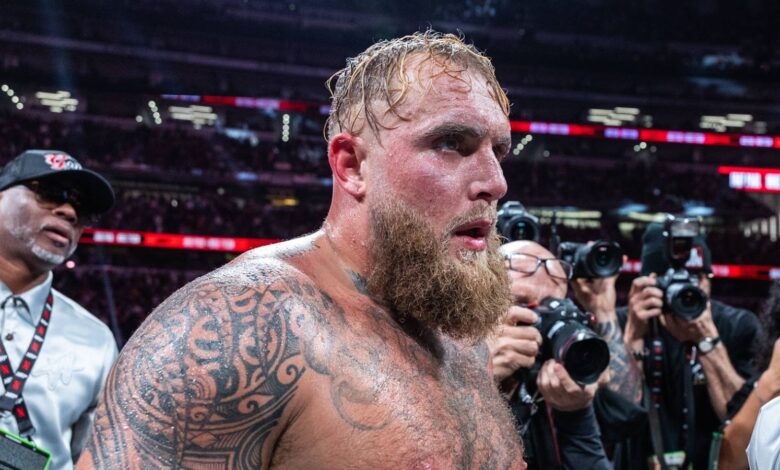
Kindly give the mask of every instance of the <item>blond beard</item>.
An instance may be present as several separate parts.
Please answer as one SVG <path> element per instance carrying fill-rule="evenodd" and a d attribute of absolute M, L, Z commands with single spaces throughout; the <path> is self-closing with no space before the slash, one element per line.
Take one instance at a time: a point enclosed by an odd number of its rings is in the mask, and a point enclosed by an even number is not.
<path fill-rule="evenodd" d="M 415 212 L 396 202 L 386 202 L 370 209 L 372 232 L 370 243 L 370 269 L 366 281 L 369 294 L 393 313 L 401 323 L 411 318 L 427 329 L 438 330 L 454 338 L 475 341 L 482 339 L 493 330 L 510 305 L 510 293 L 503 259 L 498 251 L 500 240 L 493 227 L 487 238 L 487 249 L 481 252 L 462 251 L 456 259 L 449 252 L 449 243 L 452 229 L 480 217 L 492 217 L 487 206 L 476 208 L 452 221 L 442 235 L 437 236 L 426 220 Z"/>

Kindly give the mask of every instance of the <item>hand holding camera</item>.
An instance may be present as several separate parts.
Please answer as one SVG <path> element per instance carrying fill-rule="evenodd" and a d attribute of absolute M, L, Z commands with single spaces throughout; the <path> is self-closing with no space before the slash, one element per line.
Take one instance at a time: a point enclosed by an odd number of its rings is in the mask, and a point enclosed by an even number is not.
<path fill-rule="evenodd" d="M 643 338 L 647 328 L 647 321 L 664 313 L 672 314 L 664 320 L 666 328 L 679 340 L 685 342 L 696 342 L 706 337 L 716 337 L 717 333 L 708 309 L 708 296 L 699 285 L 699 279 L 686 269 L 691 264 L 701 264 L 701 260 L 694 260 L 694 240 L 700 236 L 700 225 L 697 219 L 677 218 L 670 215 L 666 220 L 659 240 L 645 240 L 645 246 L 657 247 L 657 252 L 652 249 L 646 250 L 653 256 L 647 256 L 643 261 L 643 271 L 650 272 L 650 276 L 643 276 L 634 280 L 629 295 L 629 314 L 625 337 L 627 343 L 636 342 Z M 664 272 L 660 277 L 656 277 L 656 272 Z"/>
<path fill-rule="evenodd" d="M 677 315 L 669 315 L 664 318 L 664 326 L 679 342 L 697 344 L 705 338 L 714 338 L 718 337 L 718 331 L 713 321 L 710 307 L 708 303 L 703 313 L 694 319 L 689 320 Z"/>
<path fill-rule="evenodd" d="M 491 352 L 494 377 L 499 383 L 516 376 L 517 371 L 523 371 L 521 379 L 534 384 L 550 406 L 558 411 L 572 411 L 588 407 L 598 387 L 597 380 L 602 377 L 609 360 L 609 353 L 605 343 L 594 334 L 587 325 L 590 320 L 569 300 L 548 298 L 533 309 L 517 306 L 511 306 L 495 337 L 487 341 Z"/>
<path fill-rule="evenodd" d="M 575 304 L 569 299 L 558 299 L 549 297 L 542 300 L 539 305 L 534 307 L 534 311 L 538 314 L 538 320 L 534 325 L 542 335 L 543 341 L 539 359 L 543 361 L 551 358 L 561 364 L 570 377 L 577 383 L 581 385 L 594 384 L 609 365 L 610 354 L 606 342 L 597 335 L 591 328 L 591 319 L 589 315 L 579 310 Z"/>
<path fill-rule="evenodd" d="M 642 276 L 633 280 L 629 293 L 628 314 L 628 318 L 624 336 L 627 341 L 642 340 L 647 330 L 647 324 L 650 319 L 658 317 L 662 314 L 663 304 L 663 291 L 656 287 L 656 277 L 654 273 L 649 276 Z"/>
<path fill-rule="evenodd" d="M 580 410 L 590 405 L 599 387 L 599 383 L 592 383 L 584 386 L 574 381 L 568 374 L 563 366 L 551 358 L 542 365 L 537 378 L 537 387 L 544 397 L 547 404 L 555 410 L 566 412 Z"/>
<path fill-rule="evenodd" d="M 542 343 L 542 336 L 536 328 L 530 326 L 538 320 L 538 316 L 532 310 L 518 306 L 511 306 L 508 311 L 503 322 L 499 327 L 495 336 L 488 339 L 488 345 L 491 354 L 494 378 L 497 382 L 501 382 L 512 376 L 520 368 L 529 369 L 535 364 L 537 355 Z"/>

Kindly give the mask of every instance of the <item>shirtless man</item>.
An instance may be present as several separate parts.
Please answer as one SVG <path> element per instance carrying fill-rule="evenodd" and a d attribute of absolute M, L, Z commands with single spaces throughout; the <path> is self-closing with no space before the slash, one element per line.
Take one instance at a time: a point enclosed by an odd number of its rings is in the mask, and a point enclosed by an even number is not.
<path fill-rule="evenodd" d="M 497 82 L 490 61 L 454 36 L 428 32 L 374 44 L 336 74 L 328 129 L 328 155 L 334 182 L 332 206 L 322 228 L 312 235 L 250 252 L 179 290 L 152 313 L 126 346 L 110 376 L 98 412 L 91 442 L 78 468 L 488 469 L 523 469 L 522 448 L 508 412 L 492 381 L 487 347 L 481 339 L 493 329 L 510 304 L 507 280 L 494 227 L 496 202 L 507 190 L 500 163 L 510 148 L 509 102 Z"/>

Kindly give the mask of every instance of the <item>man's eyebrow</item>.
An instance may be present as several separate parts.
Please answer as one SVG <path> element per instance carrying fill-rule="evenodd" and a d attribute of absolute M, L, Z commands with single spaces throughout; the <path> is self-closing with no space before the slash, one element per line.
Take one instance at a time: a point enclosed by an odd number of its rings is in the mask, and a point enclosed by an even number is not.
<path fill-rule="evenodd" d="M 426 131 L 422 136 L 427 139 L 437 138 L 450 135 L 463 135 L 475 138 L 482 138 L 487 134 L 485 129 L 458 123 L 443 123 Z"/>

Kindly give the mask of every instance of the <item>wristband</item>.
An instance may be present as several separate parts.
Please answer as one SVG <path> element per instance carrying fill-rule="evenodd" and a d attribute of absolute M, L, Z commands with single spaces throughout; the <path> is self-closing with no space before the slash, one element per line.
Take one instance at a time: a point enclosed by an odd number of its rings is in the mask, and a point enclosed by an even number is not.
<path fill-rule="evenodd" d="M 646 350 L 639 351 L 635 350 L 631 350 L 631 353 L 635 361 L 639 362 L 643 362 L 646 357 Z"/>

